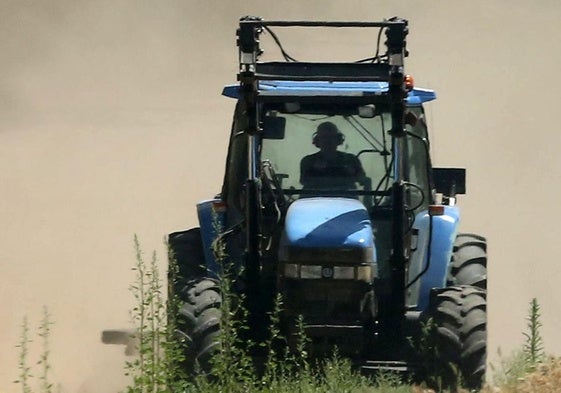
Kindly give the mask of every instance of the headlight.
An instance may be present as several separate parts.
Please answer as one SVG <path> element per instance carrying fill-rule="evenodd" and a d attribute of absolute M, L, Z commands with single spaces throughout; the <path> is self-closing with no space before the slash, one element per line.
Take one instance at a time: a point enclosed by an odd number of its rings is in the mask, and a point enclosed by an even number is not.
<path fill-rule="evenodd" d="M 315 265 L 301 265 L 301 269 L 300 278 L 303 279 L 317 279 L 322 278 L 322 273 L 321 275 L 322 268 L 321 266 Z"/>
<path fill-rule="evenodd" d="M 368 281 L 368 282 L 372 281 L 374 277 L 372 267 L 370 266 L 358 266 L 357 269 L 356 279 L 362 281 Z"/>
<path fill-rule="evenodd" d="M 371 282 L 374 277 L 374 272 L 373 267 L 369 265 L 355 266 L 326 266 L 306 264 L 301 264 L 285 263 L 283 269 L 284 277 L 294 279 L 325 279 L 348 280 L 356 280 L 360 281 Z"/>
<path fill-rule="evenodd" d="M 284 267 L 284 276 L 287 278 L 299 278 L 299 273 L 298 271 L 299 265 L 295 264 L 285 264 Z"/>
<path fill-rule="evenodd" d="M 345 267 L 337 266 L 333 268 L 334 272 L 333 278 L 338 279 L 344 279 L 351 280 L 355 278 L 355 267 Z"/>

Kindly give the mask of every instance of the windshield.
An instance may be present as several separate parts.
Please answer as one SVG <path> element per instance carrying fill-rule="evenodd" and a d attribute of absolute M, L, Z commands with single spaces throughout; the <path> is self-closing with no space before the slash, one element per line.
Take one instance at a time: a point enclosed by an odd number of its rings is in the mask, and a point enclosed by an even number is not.
<path fill-rule="evenodd" d="M 388 201 L 389 191 L 393 181 L 392 139 L 389 133 L 391 126 L 391 117 L 387 107 L 380 107 L 372 105 L 359 107 L 329 106 L 304 106 L 296 105 L 289 114 L 290 104 L 270 106 L 265 112 L 265 130 L 261 154 L 261 161 L 271 166 L 282 189 L 293 198 L 328 195 L 333 196 L 346 196 L 358 198 L 367 206 L 383 204 Z M 406 177 L 426 192 L 428 187 L 426 179 L 426 153 L 421 139 L 408 137 L 409 141 L 405 146 L 405 157 L 409 162 L 409 168 Z M 414 127 L 408 124 L 407 128 L 422 138 L 427 137 L 421 121 Z M 266 128 L 267 123 L 281 125 L 283 130 L 272 130 Z M 274 122 L 267 122 L 272 118 L 276 118 Z M 419 111 L 416 116 L 422 115 Z"/>
<path fill-rule="evenodd" d="M 283 189 L 296 197 L 324 195 L 347 196 L 357 196 L 371 204 L 373 195 L 364 195 L 366 191 L 385 191 L 391 184 L 391 139 L 388 133 L 391 123 L 389 112 L 370 107 L 365 107 L 368 117 L 359 116 L 358 107 L 338 109 L 337 113 L 328 107 L 301 108 L 297 113 L 283 113 L 277 108 L 268 110 L 265 116 L 285 118 L 283 139 L 263 139 L 261 161 L 269 161 L 281 183 Z"/>

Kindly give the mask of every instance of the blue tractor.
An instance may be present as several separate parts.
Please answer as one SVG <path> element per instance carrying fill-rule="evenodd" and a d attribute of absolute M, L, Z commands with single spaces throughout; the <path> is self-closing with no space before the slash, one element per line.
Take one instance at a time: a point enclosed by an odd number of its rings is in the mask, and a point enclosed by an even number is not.
<path fill-rule="evenodd" d="M 468 387 L 480 387 L 485 375 L 486 351 L 486 240 L 478 235 L 458 233 L 460 214 L 455 195 L 465 193 L 465 168 L 432 168 L 429 152 L 429 140 L 423 105 L 436 98 L 434 91 L 414 87 L 412 79 L 404 73 L 408 22 L 397 17 L 381 22 L 308 22 L 266 21 L 253 17 L 241 18 L 237 35 L 239 62 L 238 84 L 224 87 L 223 95 L 237 100 L 231 133 L 222 193 L 197 205 L 200 227 L 171 234 L 169 240 L 181 277 L 175 282 L 172 293 L 181 299 L 177 332 L 189 343 L 186 353 L 187 368 L 197 363 L 204 369 L 220 345 L 221 273 L 227 260 L 236 283 L 235 290 L 243 293 L 248 312 L 248 338 L 259 339 L 267 336 L 267 320 L 277 294 L 282 295 L 282 327 L 290 345 L 301 324 L 310 341 L 311 352 L 320 356 L 336 348 L 364 369 L 407 370 L 424 359 L 410 347 L 408 338 L 417 336 L 424 321 L 432 321 L 431 338 L 442 364 L 452 364 Z M 377 48 L 374 57 L 350 63 L 299 62 L 287 54 L 272 29 L 281 27 L 340 28 L 378 28 Z M 286 61 L 261 62 L 260 34 L 271 33 Z M 385 32 L 385 53 L 380 52 L 380 40 Z"/>

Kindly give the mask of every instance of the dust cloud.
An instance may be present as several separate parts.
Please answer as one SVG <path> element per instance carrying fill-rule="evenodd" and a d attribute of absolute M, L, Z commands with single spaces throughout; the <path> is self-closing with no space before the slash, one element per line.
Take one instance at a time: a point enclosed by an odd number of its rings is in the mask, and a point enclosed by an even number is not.
<path fill-rule="evenodd" d="M 506 352 L 521 344 L 527 302 L 537 296 L 543 306 L 543 334 L 547 350 L 560 355 L 561 345 L 557 330 L 561 323 L 560 289 L 561 276 L 559 226 L 561 219 L 558 197 L 561 187 L 561 133 L 557 130 L 561 81 L 556 73 L 561 63 L 561 3 L 554 1 L 371 1 L 259 1 L 231 2 L 215 1 L 34 1 L 0 0 L 0 242 L 0 321 L 0 392 L 17 392 L 17 343 L 24 314 L 35 327 L 46 304 L 55 320 L 51 336 L 53 380 L 61 383 L 63 392 L 90 393 L 116 392 L 126 384 L 122 372 L 125 347 L 101 345 L 100 334 L 106 328 L 130 328 L 129 310 L 134 302 L 127 288 L 133 278 L 133 234 L 137 234 L 146 253 L 156 250 L 164 267 L 163 239 L 167 233 L 196 225 L 195 203 L 218 193 L 222 178 L 233 102 L 220 96 L 222 85 L 235 82 L 237 54 L 234 34 L 238 17 L 251 14 L 271 19 L 375 20 L 396 15 L 410 19 L 408 72 L 414 75 L 417 85 L 435 89 L 440 99 L 428 105 L 434 163 L 441 166 L 466 166 L 468 170 L 468 194 L 460 199 L 463 215 L 462 231 L 484 234 L 489 238 L 489 333 L 491 358 L 499 346 Z M 315 33 L 311 38 L 279 32 L 287 50 L 299 59 L 358 59 L 373 52 L 375 35 L 354 39 L 345 31 L 340 38 Z M 267 52 L 278 53 L 272 42 L 263 42 Z M 38 341 L 32 343 L 32 356 L 38 351 Z"/>

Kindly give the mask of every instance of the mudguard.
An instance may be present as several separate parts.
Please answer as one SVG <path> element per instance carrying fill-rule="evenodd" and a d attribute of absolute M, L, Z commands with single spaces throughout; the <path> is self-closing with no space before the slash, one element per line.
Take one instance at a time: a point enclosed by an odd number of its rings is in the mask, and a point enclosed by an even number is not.
<path fill-rule="evenodd" d="M 460 213 L 457 207 L 445 206 L 444 215 L 436 215 L 432 217 L 432 236 L 430 254 L 430 264 L 428 269 L 417 282 L 410 287 L 407 295 L 406 304 L 418 311 L 424 311 L 429 305 L 430 292 L 432 288 L 441 288 L 445 286 L 455 238 L 457 233 L 460 217 Z M 427 210 L 416 214 L 413 230 L 417 235 L 412 246 L 412 250 L 409 274 L 409 283 L 426 267 L 428 256 L 430 218 Z"/>
<path fill-rule="evenodd" d="M 197 211 L 200 225 L 201 235 L 203 246 L 203 250 L 206 262 L 207 270 L 211 277 L 217 278 L 217 274 L 219 270 L 218 264 L 215 257 L 213 249 L 213 244 L 217 237 L 224 228 L 225 220 L 225 215 L 226 209 L 224 204 L 221 199 L 204 200 L 197 204 Z"/>
<path fill-rule="evenodd" d="M 177 273 L 180 278 L 188 280 L 201 276 L 204 272 L 204 268 L 205 258 L 203 250 L 203 246 L 200 228 L 193 228 L 185 231 L 176 232 L 169 234 L 168 239 L 170 249 L 177 264 L 178 269 Z"/>

